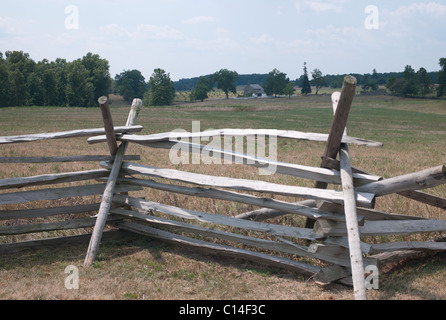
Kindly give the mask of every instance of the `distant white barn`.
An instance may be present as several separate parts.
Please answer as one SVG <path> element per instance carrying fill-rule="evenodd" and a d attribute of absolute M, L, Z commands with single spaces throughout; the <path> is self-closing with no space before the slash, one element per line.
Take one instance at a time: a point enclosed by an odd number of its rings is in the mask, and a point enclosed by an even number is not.
<path fill-rule="evenodd" d="M 253 95 L 251 96 L 261 97 L 266 95 L 264 90 L 263 87 L 257 84 L 250 84 L 252 85 L 247 85 L 244 89 L 244 95 L 246 96 Z"/>

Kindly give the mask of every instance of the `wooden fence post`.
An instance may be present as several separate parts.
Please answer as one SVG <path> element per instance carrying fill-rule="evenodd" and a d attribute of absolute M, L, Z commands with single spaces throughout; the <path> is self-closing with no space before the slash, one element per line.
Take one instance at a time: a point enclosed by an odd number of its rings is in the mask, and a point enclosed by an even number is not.
<path fill-rule="evenodd" d="M 356 78 L 352 76 L 346 76 L 344 80 L 342 91 L 337 104 L 334 108 L 335 113 L 326 147 L 324 153 L 324 157 L 336 159 L 340 148 L 343 136 L 346 131 L 346 127 L 352 103 L 355 95 L 357 82 Z M 316 187 L 321 188 L 326 188 L 328 184 L 322 183 L 317 183 Z M 325 167 L 323 162 L 321 167 Z M 337 102 L 333 101 L 334 105 Z"/>
<path fill-rule="evenodd" d="M 345 213 L 349 247 L 353 281 L 355 300 L 367 300 L 365 284 L 365 274 L 363 262 L 360 237 L 356 205 L 356 199 L 353 181 L 353 176 L 349 154 L 348 145 L 342 144 L 339 152 L 340 154 L 340 164 L 342 184 L 344 195 L 344 209 Z"/>
<path fill-rule="evenodd" d="M 330 131 L 326 147 L 322 159 L 329 158 L 336 159 L 342 142 L 342 139 L 346 131 L 346 126 L 349 114 L 356 90 L 357 80 L 354 76 L 345 76 L 342 91 L 339 98 L 335 95 L 332 96 L 333 100 L 333 109 L 335 114 Z M 321 189 L 325 189 L 329 186 L 327 183 L 318 181 L 315 185 L 316 188 Z M 308 228 L 313 228 L 316 220 L 307 219 L 306 226 Z M 323 159 L 322 161 L 321 167 L 326 167 Z M 339 101 L 335 100 L 339 99 Z"/>
<path fill-rule="evenodd" d="M 124 142 L 119 146 L 110 175 L 108 179 L 101 203 L 95 226 L 92 235 L 86 257 L 84 263 L 84 267 L 89 267 L 94 261 L 97 255 L 103 232 L 108 216 L 112 204 L 113 196 L 115 190 L 117 179 L 119 175 L 128 143 Z M 127 124 L 134 124 L 139 113 L 142 103 L 141 99 L 135 99 L 133 102 L 129 117 Z"/>
<path fill-rule="evenodd" d="M 115 134 L 113 122 L 109 106 L 108 99 L 106 96 L 101 96 L 98 100 L 102 114 L 107 140 L 111 156 L 115 156 L 117 154 L 118 148 Z"/>

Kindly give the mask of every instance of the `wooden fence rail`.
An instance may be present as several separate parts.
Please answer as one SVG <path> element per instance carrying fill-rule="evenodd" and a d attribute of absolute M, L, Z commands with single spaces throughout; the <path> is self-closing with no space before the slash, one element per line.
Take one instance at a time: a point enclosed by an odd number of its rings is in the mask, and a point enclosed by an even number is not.
<path fill-rule="evenodd" d="M 446 222 L 442 220 L 426 219 L 407 214 L 395 214 L 374 210 L 375 202 L 384 196 L 397 193 L 436 207 L 446 208 L 446 199 L 418 191 L 446 184 L 446 165 L 387 179 L 351 166 L 348 145 L 353 144 L 369 147 L 383 147 L 382 143 L 347 136 L 346 122 L 354 96 L 355 79 L 347 76 L 342 92 L 333 95 L 334 121 L 329 134 L 307 133 L 289 130 L 259 129 L 227 129 L 188 133 L 176 132 L 145 135 L 130 134 L 143 130 L 135 124 L 143 101 L 135 98 L 125 127 L 114 127 L 106 97 L 99 100 L 105 128 L 76 130 L 67 132 L 35 134 L 0 138 L 0 144 L 22 143 L 42 140 L 88 137 L 87 143 L 107 143 L 111 155 L 101 156 L 29 157 L 0 157 L 0 163 L 43 163 L 89 161 L 98 162 L 98 169 L 0 180 L 0 222 L 60 216 L 84 212 L 87 216 L 70 220 L 0 226 L 0 237 L 25 234 L 76 229 L 92 230 L 87 233 L 90 241 L 84 264 L 85 268 L 90 266 L 96 258 L 103 235 L 107 238 L 110 233 L 103 231 L 106 225 L 204 252 L 251 260 L 303 273 L 322 283 L 337 282 L 354 284 L 356 299 L 365 299 L 364 266 L 378 266 L 390 259 L 406 256 L 407 252 L 426 250 L 446 250 L 446 244 L 438 242 L 409 242 L 367 243 L 367 238 L 372 236 L 446 232 Z M 179 149 L 189 153 L 205 153 L 213 158 L 261 168 L 272 167 L 274 173 L 314 180 L 315 188 L 279 184 L 263 181 L 214 176 L 156 167 L 129 162 L 141 160 L 139 155 L 125 155 L 130 142 L 151 148 Z M 222 137 L 226 135 L 244 137 L 274 136 L 280 139 L 292 139 L 323 142 L 327 144 L 320 167 L 315 167 L 286 163 L 195 143 L 206 137 Z M 129 192 L 151 189 L 194 197 L 222 200 L 252 205 L 258 209 L 234 217 L 224 213 L 202 212 L 131 196 Z M 100 203 L 44 208 L 20 209 L 14 206 L 28 202 L 87 196 L 102 195 Z M 0 254 L 51 243 L 67 243 L 85 240 L 85 235 L 0 245 Z M 289 214 L 307 218 L 307 225 L 288 226 L 264 221 L 270 218 Z M 264 193 L 302 199 L 297 202 L 288 202 L 258 195 Z M 326 265 L 322 267 L 303 261 L 301 257 L 319 260 Z M 341 186 L 336 189 L 328 189 L 329 184 Z"/>

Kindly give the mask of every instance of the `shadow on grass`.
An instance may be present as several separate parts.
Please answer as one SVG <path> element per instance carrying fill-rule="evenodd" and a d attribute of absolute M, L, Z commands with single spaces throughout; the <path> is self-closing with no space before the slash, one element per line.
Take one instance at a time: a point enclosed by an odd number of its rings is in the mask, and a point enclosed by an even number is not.
<path fill-rule="evenodd" d="M 224 267 L 235 268 L 242 272 L 250 272 L 259 276 L 267 278 L 273 276 L 279 278 L 300 282 L 307 282 L 311 285 L 315 285 L 310 277 L 283 269 L 268 266 L 241 259 L 212 254 L 204 254 L 191 249 L 176 246 L 124 231 L 112 231 L 104 234 L 97 260 L 93 268 L 106 268 L 116 260 L 125 259 L 139 252 L 147 250 L 157 265 L 167 265 L 162 253 L 167 253 L 207 264 L 218 264 Z M 382 270 L 379 280 L 379 290 L 372 293 L 372 299 L 386 300 L 395 299 L 407 299 L 440 300 L 446 299 L 446 275 L 444 268 L 446 261 L 446 253 L 436 253 L 410 259 L 387 266 Z M 28 269 L 52 265 L 65 266 L 72 264 L 76 265 L 83 262 L 88 246 L 89 237 L 85 236 L 82 241 L 76 243 L 63 245 L 55 247 L 46 247 L 5 254 L 1 255 L 0 264 L 0 270 L 21 272 Z M 337 295 L 353 289 L 344 285 L 333 283 L 322 287 L 323 292 L 332 294 L 335 300 Z"/>

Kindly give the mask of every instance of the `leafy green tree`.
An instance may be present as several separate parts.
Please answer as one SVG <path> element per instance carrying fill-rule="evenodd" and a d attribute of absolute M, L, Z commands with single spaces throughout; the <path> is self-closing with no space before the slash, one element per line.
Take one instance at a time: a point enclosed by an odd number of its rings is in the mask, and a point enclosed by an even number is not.
<path fill-rule="evenodd" d="M 394 76 L 392 76 L 387 80 L 386 84 L 386 88 L 393 94 L 394 94 L 393 89 L 393 85 L 394 87 L 395 81 L 398 79 Z"/>
<path fill-rule="evenodd" d="M 8 51 L 4 54 L 6 55 L 6 59 L 8 70 L 12 72 L 17 71 L 21 72 L 26 81 L 28 77 L 35 69 L 35 61 L 30 58 L 29 54 L 22 51 Z"/>
<path fill-rule="evenodd" d="M 287 95 L 289 98 L 294 94 L 296 90 L 295 87 L 295 83 L 293 82 L 289 82 L 286 86 L 283 91 L 283 94 Z"/>
<path fill-rule="evenodd" d="M 67 82 L 65 94 L 66 94 L 66 100 L 67 106 L 88 107 L 92 107 L 98 104 L 94 101 L 94 87 L 89 76 L 89 71 L 85 68 L 80 59 L 79 59 L 72 62 L 67 65 Z"/>
<path fill-rule="evenodd" d="M 4 58 L 3 57 L 3 53 L 0 52 L 0 107 L 7 107 L 9 104 L 9 74 L 6 66 L 6 62 Z"/>
<path fill-rule="evenodd" d="M 420 68 L 416 75 L 416 80 L 418 88 L 418 93 L 423 97 L 432 92 L 432 84 L 431 79 L 428 74 L 426 69 L 424 68 Z"/>
<path fill-rule="evenodd" d="M 21 51 L 6 51 L 4 55 L 0 52 L 0 106 L 6 106 L 13 105 L 17 106 L 30 105 L 52 105 L 69 106 L 74 105 L 97 106 L 97 96 L 109 94 L 111 80 L 109 74 L 109 66 L 108 61 L 96 55 L 89 53 L 81 59 L 71 62 L 59 58 L 52 62 L 45 59 L 37 63 L 28 54 Z"/>
<path fill-rule="evenodd" d="M 13 71 L 9 71 L 9 96 L 10 98 L 9 105 L 14 106 L 24 106 L 26 102 L 26 95 L 27 91 L 25 78 L 23 74 L 20 70 L 15 70 Z"/>
<path fill-rule="evenodd" d="M 415 70 L 408 64 L 405 68 L 402 78 L 391 77 L 387 82 L 386 87 L 390 90 L 393 95 L 402 96 L 412 96 L 417 94 L 417 79 Z"/>
<path fill-rule="evenodd" d="M 207 77 L 200 77 L 195 88 L 191 91 L 190 98 L 192 101 L 199 100 L 203 102 L 204 100 L 208 98 L 208 92 L 212 90 L 212 85 L 210 79 Z"/>
<path fill-rule="evenodd" d="M 446 95 L 446 58 L 441 58 L 439 63 L 441 68 L 441 69 L 438 74 L 438 81 L 439 85 L 437 89 L 437 96 L 440 97 Z"/>
<path fill-rule="evenodd" d="M 124 100 L 130 103 L 136 98 L 141 99 L 147 91 L 147 87 L 144 76 L 142 75 L 140 71 L 136 70 L 128 70 L 123 72 L 115 77 L 115 84 L 116 92 L 123 96 Z"/>
<path fill-rule="evenodd" d="M 368 75 L 370 74 L 367 74 L 362 77 L 362 81 L 363 85 L 362 84 L 362 89 L 361 93 L 364 94 L 377 91 L 379 89 L 379 85 L 378 84 L 376 71 L 374 68 L 372 76 Z"/>
<path fill-rule="evenodd" d="M 403 77 L 405 81 L 403 95 L 407 96 L 412 95 L 416 95 L 417 91 L 416 77 L 416 73 L 414 69 L 409 65 L 407 65 L 403 73 Z"/>
<path fill-rule="evenodd" d="M 27 82 L 27 103 L 25 104 L 32 106 L 40 106 L 44 105 L 44 92 L 43 81 L 41 77 L 40 77 L 38 73 L 35 72 L 29 75 Z"/>
<path fill-rule="evenodd" d="M 37 63 L 36 69 L 36 73 L 40 75 L 42 80 L 43 98 L 43 105 L 48 106 L 65 105 L 63 100 L 59 105 L 58 99 L 56 71 L 53 63 L 49 63 L 48 59 L 45 59 Z"/>
<path fill-rule="evenodd" d="M 405 92 L 407 92 L 407 81 L 403 78 L 397 78 L 399 79 L 395 79 L 390 88 L 390 90 L 393 95 L 400 96 L 405 96 Z"/>
<path fill-rule="evenodd" d="M 64 59 L 58 57 L 55 61 L 51 63 L 51 69 L 53 70 L 56 82 L 56 97 L 57 105 L 64 106 L 68 105 L 66 96 L 67 80 L 68 67 L 69 63 Z"/>
<path fill-rule="evenodd" d="M 375 81 L 371 80 L 362 85 L 362 89 L 361 93 L 366 94 L 370 92 L 375 92 L 377 91 L 379 87 L 377 83 Z"/>
<path fill-rule="evenodd" d="M 325 83 L 325 79 L 323 76 L 322 72 L 318 69 L 314 69 L 314 70 L 312 73 L 312 83 L 314 87 L 315 85 L 316 91 L 316 95 L 318 95 L 319 90 L 323 87 Z"/>
<path fill-rule="evenodd" d="M 275 97 L 278 95 L 284 94 L 284 91 L 290 81 L 286 74 L 276 69 L 272 70 L 267 77 L 265 91 L 267 95 L 274 95 Z"/>
<path fill-rule="evenodd" d="M 226 95 L 226 99 L 229 99 L 229 93 L 231 92 L 236 95 L 237 91 L 236 86 L 236 82 L 239 77 L 238 73 L 234 71 L 230 71 L 226 69 L 221 69 L 221 70 L 215 73 L 211 76 L 211 82 L 216 83 L 217 83 L 217 88 L 223 90 L 223 91 Z"/>
<path fill-rule="evenodd" d="M 30 74 L 34 72 L 35 67 L 35 63 L 31 58 L 30 60 L 29 54 L 25 53 L 22 51 L 8 51 L 5 53 L 6 59 L 6 65 L 9 77 L 9 96 L 10 100 L 8 104 L 16 106 L 22 106 L 26 105 L 28 92 L 27 89 L 27 80 Z"/>
<path fill-rule="evenodd" d="M 310 94 L 312 91 L 308 75 L 307 67 L 305 61 L 304 66 L 304 70 L 303 68 L 304 73 L 302 77 L 302 78 L 301 87 L 302 85 L 301 93 L 304 95 Z"/>
<path fill-rule="evenodd" d="M 86 69 L 89 73 L 89 77 L 91 82 L 94 87 L 94 99 L 96 100 L 100 97 L 109 94 L 111 87 L 111 82 L 112 82 L 109 71 L 109 62 L 105 59 L 101 59 L 99 55 L 90 53 L 89 53 L 81 59 L 82 63 Z"/>
<path fill-rule="evenodd" d="M 163 69 L 157 68 L 159 69 L 155 69 L 149 81 L 149 85 L 150 89 L 146 94 L 144 98 L 146 105 L 150 106 L 154 106 L 171 105 L 175 97 L 175 91 L 174 84 L 170 77 L 170 74 L 166 73 Z"/>

